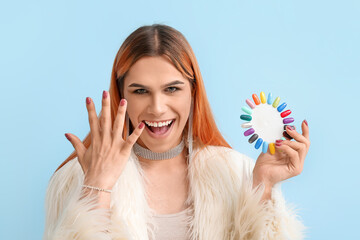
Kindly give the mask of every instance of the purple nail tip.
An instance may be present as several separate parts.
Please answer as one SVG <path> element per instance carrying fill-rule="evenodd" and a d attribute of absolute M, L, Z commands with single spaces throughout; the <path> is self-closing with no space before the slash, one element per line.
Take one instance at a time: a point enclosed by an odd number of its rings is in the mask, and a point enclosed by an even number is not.
<path fill-rule="evenodd" d="M 244 136 L 248 136 L 254 133 L 255 132 L 253 128 L 252 128 L 248 129 L 248 130 L 244 132 Z"/>
<path fill-rule="evenodd" d="M 283 118 L 283 123 L 286 124 L 288 124 L 294 122 L 294 118 L 285 118 L 284 120 Z"/>

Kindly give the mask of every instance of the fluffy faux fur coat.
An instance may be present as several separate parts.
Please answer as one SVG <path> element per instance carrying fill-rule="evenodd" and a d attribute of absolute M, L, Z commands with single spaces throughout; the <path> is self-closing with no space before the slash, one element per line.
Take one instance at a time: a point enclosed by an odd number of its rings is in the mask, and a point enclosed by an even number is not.
<path fill-rule="evenodd" d="M 293 209 L 288 207 L 282 195 L 279 182 L 272 188 L 272 199 L 265 202 L 260 201 L 264 188 L 263 184 L 253 190 L 252 183 L 252 172 L 255 162 L 250 158 L 234 150 L 225 147 L 207 146 L 204 150 L 194 149 L 194 156 L 188 167 L 189 188 L 188 203 L 191 203 L 192 215 L 188 220 L 191 240 L 223 240 L 302 239 L 305 228 Z M 95 201 L 89 197 L 80 200 L 81 192 L 84 175 L 76 157 L 56 172 L 51 178 L 46 195 L 46 218 L 44 240 L 71 240 L 75 239 L 118 240 L 123 239 L 148 240 L 153 228 L 151 214 L 146 198 L 144 174 L 135 154 L 132 152 L 127 164 L 113 189 L 111 204 L 111 210 L 99 209 L 94 209 Z"/>

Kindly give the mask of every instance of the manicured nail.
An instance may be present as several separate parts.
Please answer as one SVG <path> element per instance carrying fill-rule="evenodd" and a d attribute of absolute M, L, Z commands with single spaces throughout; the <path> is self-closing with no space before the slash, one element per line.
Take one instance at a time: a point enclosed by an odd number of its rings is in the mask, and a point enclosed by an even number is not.
<path fill-rule="evenodd" d="M 91 101 L 90 97 L 87 97 L 86 99 L 86 103 L 89 104 L 91 103 Z"/>
<path fill-rule="evenodd" d="M 125 104 L 125 99 L 121 99 L 120 104 L 120 106 L 124 106 Z"/>
<path fill-rule="evenodd" d="M 141 122 L 139 125 L 139 129 L 141 129 L 145 126 L 144 122 Z"/>
<path fill-rule="evenodd" d="M 308 126 L 308 122 L 305 120 L 304 119 L 304 123 Z"/>
<path fill-rule="evenodd" d="M 276 140 L 276 143 L 280 143 L 284 140 Z"/>
<path fill-rule="evenodd" d="M 278 142 L 274 144 L 277 146 L 281 146 L 281 142 Z"/>
<path fill-rule="evenodd" d="M 103 99 L 106 99 L 108 95 L 107 91 L 104 90 L 103 93 Z"/>
<path fill-rule="evenodd" d="M 70 136 L 66 133 L 65 132 L 65 136 L 70 142 Z"/>
<path fill-rule="evenodd" d="M 289 126 L 287 126 L 287 130 L 288 130 L 292 131 L 293 129 Z"/>

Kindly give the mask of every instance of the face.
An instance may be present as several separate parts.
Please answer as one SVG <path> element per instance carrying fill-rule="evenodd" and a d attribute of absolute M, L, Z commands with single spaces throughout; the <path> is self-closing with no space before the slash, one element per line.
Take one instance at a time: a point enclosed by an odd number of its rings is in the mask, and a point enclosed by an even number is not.
<path fill-rule="evenodd" d="M 183 131 L 189 116 L 191 101 L 191 86 L 189 81 L 164 57 L 143 57 L 136 62 L 130 69 L 124 80 L 124 96 L 128 103 L 127 111 L 130 121 L 133 126 L 137 126 L 142 120 L 145 124 L 145 128 L 137 142 L 140 145 L 149 149 L 154 152 L 164 152 L 174 147 L 179 144 L 183 135 Z"/>

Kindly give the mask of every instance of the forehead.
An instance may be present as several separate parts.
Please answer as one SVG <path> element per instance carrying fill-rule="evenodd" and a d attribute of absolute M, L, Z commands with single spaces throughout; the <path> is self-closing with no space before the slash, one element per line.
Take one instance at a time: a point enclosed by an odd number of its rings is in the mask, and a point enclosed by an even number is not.
<path fill-rule="evenodd" d="M 138 60 L 129 70 L 125 78 L 125 86 L 134 82 L 149 85 L 156 84 L 154 85 L 163 84 L 172 81 L 177 80 L 181 80 L 187 82 L 187 79 L 184 78 L 181 72 L 177 70 L 173 64 L 165 57 L 158 56 L 156 57 L 144 57 Z"/>

